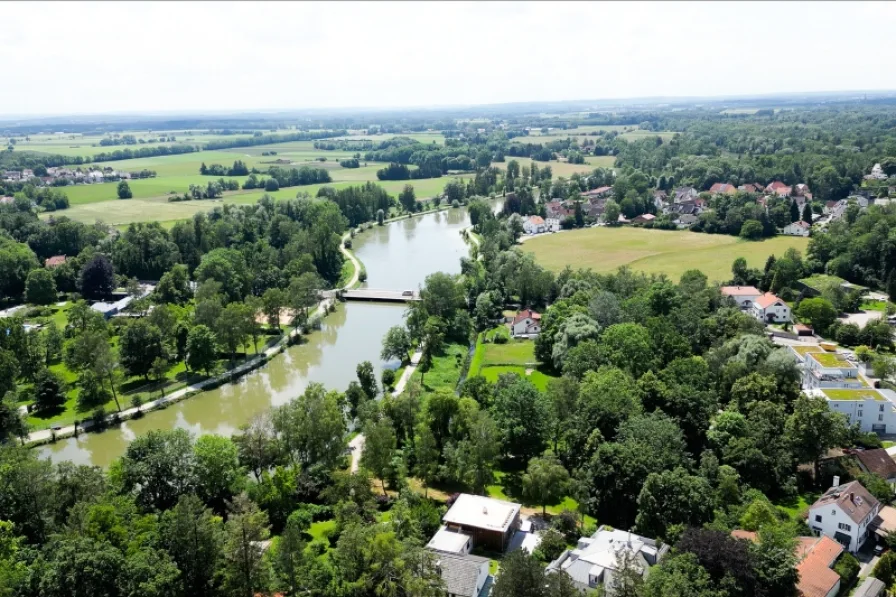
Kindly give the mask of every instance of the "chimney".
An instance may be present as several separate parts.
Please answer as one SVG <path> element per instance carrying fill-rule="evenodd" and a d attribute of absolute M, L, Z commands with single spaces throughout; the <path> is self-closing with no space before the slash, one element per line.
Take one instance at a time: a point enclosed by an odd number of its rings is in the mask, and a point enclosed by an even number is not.
<path fill-rule="evenodd" d="M 850 502 L 855 503 L 855 494 L 852 492 L 849 493 L 849 498 Z"/>
<path fill-rule="evenodd" d="M 488 514 L 487 506 L 483 506 L 482 512 L 484 513 L 482 514 Z"/>
<path fill-rule="evenodd" d="M 840 477 L 838 476 L 834 476 L 833 479 L 833 483 L 832 487 L 836 487 L 839 486 L 840 482 Z"/>

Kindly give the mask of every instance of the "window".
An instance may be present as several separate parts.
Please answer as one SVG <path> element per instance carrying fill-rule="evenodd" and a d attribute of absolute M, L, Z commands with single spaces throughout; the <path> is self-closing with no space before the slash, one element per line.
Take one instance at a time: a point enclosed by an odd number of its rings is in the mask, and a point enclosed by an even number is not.
<path fill-rule="evenodd" d="M 815 517 L 815 521 L 820 523 L 821 521 L 822 523 L 822 516 L 820 515 L 816 515 Z"/>
<path fill-rule="evenodd" d="M 880 405 L 879 408 L 879 412 L 884 412 L 884 405 Z"/>
<path fill-rule="evenodd" d="M 851 531 L 851 525 L 844 523 L 839 523 L 838 525 L 838 529 L 841 530 L 847 531 Z"/>
<path fill-rule="evenodd" d="M 882 422 L 883 420 L 883 414 L 879 414 L 878 419 L 878 421 Z"/>
<path fill-rule="evenodd" d="M 863 415 L 863 411 L 859 409 L 857 417 L 858 416 L 860 419 Z"/>

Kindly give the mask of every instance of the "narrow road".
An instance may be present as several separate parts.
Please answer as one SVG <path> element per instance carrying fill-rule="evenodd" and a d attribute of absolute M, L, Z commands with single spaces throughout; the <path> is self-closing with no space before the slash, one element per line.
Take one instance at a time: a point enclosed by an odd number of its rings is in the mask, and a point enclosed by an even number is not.
<path fill-rule="evenodd" d="M 177 390 L 163 397 L 144 403 L 138 410 L 144 413 L 180 400 L 190 393 L 202 390 L 213 383 L 228 379 L 235 374 L 240 374 L 253 368 L 261 358 L 270 358 L 279 353 L 283 346 L 293 337 L 301 333 L 300 329 L 296 328 L 284 335 L 277 343 L 266 349 L 261 353 L 232 369 L 227 370 L 220 374 Z M 33 432 L 26 438 L 25 443 L 43 443 L 53 439 L 54 433 L 51 428 Z M 133 418 L 139 413 L 137 408 L 132 407 L 113 414 L 107 417 L 107 422 L 111 422 L 116 414 L 121 421 Z M 55 437 L 59 439 L 75 435 L 75 425 L 68 425 L 55 431 Z M 322 316 L 333 299 L 327 298 L 320 302 L 312 316 Z M 89 431 L 93 426 L 93 421 L 87 420 L 78 425 L 80 432 Z"/>

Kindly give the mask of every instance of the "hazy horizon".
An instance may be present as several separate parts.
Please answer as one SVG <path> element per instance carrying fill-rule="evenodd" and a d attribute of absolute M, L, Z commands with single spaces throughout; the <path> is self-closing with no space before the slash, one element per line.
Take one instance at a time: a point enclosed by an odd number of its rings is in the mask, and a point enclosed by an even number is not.
<path fill-rule="evenodd" d="M 0 116 L 7 118 L 136 114 L 221 113 L 417 109 L 516 103 L 610 101 L 625 99 L 758 97 L 767 95 L 869 92 L 896 90 L 896 78 L 881 65 L 891 48 L 885 36 L 865 37 L 861 44 L 845 43 L 849 33 L 896 16 L 896 4 L 867 2 L 628 3 L 300 3 L 29 3 L 5 3 L 4 27 L 0 34 L 0 53 L 6 57 L 4 83 L 0 88 Z"/>

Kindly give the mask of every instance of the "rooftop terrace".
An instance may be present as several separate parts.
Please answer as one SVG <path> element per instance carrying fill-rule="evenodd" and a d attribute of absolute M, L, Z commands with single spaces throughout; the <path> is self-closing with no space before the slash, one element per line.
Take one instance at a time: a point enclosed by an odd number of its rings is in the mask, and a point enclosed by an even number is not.
<path fill-rule="evenodd" d="M 826 368 L 855 368 L 854 364 L 838 355 L 833 353 L 823 352 L 811 352 L 806 356 L 816 361 L 822 366 Z"/>
<path fill-rule="evenodd" d="M 879 401 L 883 401 L 887 399 L 879 392 L 871 388 L 863 389 L 822 389 L 821 391 L 829 400 L 846 401 L 872 400 Z"/>

